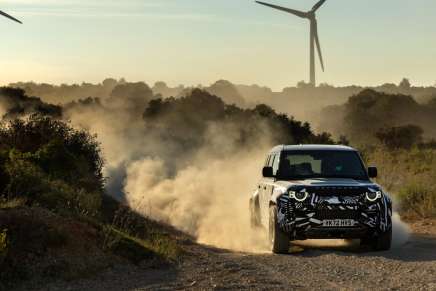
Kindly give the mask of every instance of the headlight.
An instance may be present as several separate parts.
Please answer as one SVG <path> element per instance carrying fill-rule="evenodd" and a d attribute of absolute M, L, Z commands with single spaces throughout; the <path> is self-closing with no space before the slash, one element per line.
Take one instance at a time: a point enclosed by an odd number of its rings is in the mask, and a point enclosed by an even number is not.
<path fill-rule="evenodd" d="M 290 191 L 289 193 L 290 197 L 294 199 L 299 202 L 303 202 L 304 201 L 309 197 L 309 193 L 304 190 L 298 192 L 294 191 Z"/>
<path fill-rule="evenodd" d="M 382 192 L 380 191 L 371 191 L 366 193 L 366 199 L 371 202 L 374 202 L 379 199 L 382 198 Z"/>

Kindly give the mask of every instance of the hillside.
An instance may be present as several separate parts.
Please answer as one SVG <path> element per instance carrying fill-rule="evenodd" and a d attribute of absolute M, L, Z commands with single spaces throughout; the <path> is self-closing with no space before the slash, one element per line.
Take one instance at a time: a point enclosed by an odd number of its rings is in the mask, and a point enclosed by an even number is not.
<path fill-rule="evenodd" d="M 98 143 L 84 131 L 76 131 L 65 123 L 46 117 L 34 115 L 24 120 L 15 119 L 2 125 L 0 129 L 0 177 L 1 183 L 0 198 L 0 290 L 18 287 L 35 288 L 54 280 L 73 280 L 94 275 L 115 265 L 149 266 L 164 265 L 170 266 L 179 260 L 182 250 L 178 241 L 190 239 L 169 227 L 139 215 L 108 196 L 104 192 L 104 181 L 101 173 L 103 164 Z"/>

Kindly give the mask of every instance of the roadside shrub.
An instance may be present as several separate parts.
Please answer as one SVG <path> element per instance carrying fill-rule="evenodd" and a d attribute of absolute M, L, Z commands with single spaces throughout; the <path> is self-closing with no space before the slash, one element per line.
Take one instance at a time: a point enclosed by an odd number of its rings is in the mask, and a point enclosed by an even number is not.
<path fill-rule="evenodd" d="M 430 187 L 430 186 L 423 183 L 414 182 L 407 185 L 400 190 L 398 194 L 398 197 L 401 203 L 403 212 L 409 213 L 417 215 L 422 218 L 430 217 L 436 215 L 436 189 Z"/>
<path fill-rule="evenodd" d="M 423 139 L 423 131 L 421 127 L 414 125 L 408 125 L 404 126 L 387 128 L 383 128 L 377 131 L 375 135 L 380 142 L 384 145 L 390 149 L 399 149 L 403 148 L 406 149 L 410 149 L 414 145 L 421 143 Z"/>
<path fill-rule="evenodd" d="M 378 166 L 379 170 L 379 176 L 377 179 L 377 183 L 381 184 L 393 197 L 400 211 L 411 218 L 436 216 L 436 187 L 434 183 L 436 176 L 436 150 L 414 147 L 410 150 L 402 149 L 393 150 L 386 147 L 377 147 L 370 150 L 364 151 L 367 164 Z"/>
<path fill-rule="evenodd" d="M 156 260 L 162 262 L 177 261 L 182 251 L 176 240 L 169 234 L 174 232 L 173 228 L 148 219 L 133 211 L 126 206 L 119 205 L 118 209 L 113 214 L 112 223 L 104 225 L 100 230 L 102 238 L 102 249 L 123 257 L 136 264 L 146 259 Z"/>
<path fill-rule="evenodd" d="M 82 188 L 75 188 L 63 180 L 55 179 L 48 175 L 39 167 L 30 162 L 31 158 L 29 155 L 24 155 L 11 153 L 10 160 L 6 163 L 5 168 L 9 178 L 9 182 L 5 190 L 6 196 L 10 199 L 25 199 L 29 202 L 37 203 L 47 208 L 58 211 L 69 211 L 77 214 L 92 215 L 96 215 L 99 211 L 101 204 L 101 193 L 97 192 L 88 192 Z"/>
<path fill-rule="evenodd" d="M 25 199 L 28 204 L 36 203 L 53 210 L 73 212 L 77 214 L 96 215 L 99 211 L 103 194 L 103 186 L 104 180 L 102 174 L 103 161 L 100 155 L 100 148 L 94 137 L 83 131 L 74 130 L 67 123 L 41 116 L 33 115 L 27 120 L 14 120 L 0 126 L 0 183 L 0 196 L 9 200 L 14 199 Z"/>
<path fill-rule="evenodd" d="M 103 189 L 103 178 L 102 173 L 103 161 L 100 148 L 95 136 L 91 136 L 88 132 L 74 129 L 64 122 L 47 117 L 36 115 L 32 115 L 27 120 L 16 119 L 0 126 L 0 152 L 3 152 L 2 156 L 6 156 L 12 151 L 30 155 L 32 162 L 40 167 L 43 171 L 51 176 L 65 180 L 69 183 L 80 183 L 84 182 L 87 190 L 94 191 Z"/>

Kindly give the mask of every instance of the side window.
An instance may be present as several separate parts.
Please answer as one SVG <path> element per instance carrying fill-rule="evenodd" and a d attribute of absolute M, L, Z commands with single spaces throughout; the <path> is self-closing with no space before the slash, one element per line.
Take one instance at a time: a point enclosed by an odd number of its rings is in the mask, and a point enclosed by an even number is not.
<path fill-rule="evenodd" d="M 273 168 L 273 174 L 276 175 L 278 171 L 279 167 L 280 157 L 280 153 L 276 153 L 275 156 L 275 158 L 272 166 Z"/>
<path fill-rule="evenodd" d="M 269 159 L 268 167 L 273 167 L 273 164 L 275 160 L 276 155 L 275 154 L 271 154 L 270 161 Z"/>

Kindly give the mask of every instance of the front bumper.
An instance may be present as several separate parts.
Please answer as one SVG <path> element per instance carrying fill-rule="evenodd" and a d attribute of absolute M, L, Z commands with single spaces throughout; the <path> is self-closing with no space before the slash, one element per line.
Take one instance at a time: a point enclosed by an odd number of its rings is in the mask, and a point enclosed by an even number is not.
<path fill-rule="evenodd" d="M 373 203 L 368 203 L 365 198 L 365 194 L 351 194 L 339 196 L 320 195 L 315 193 L 310 193 L 310 198 L 303 202 L 298 202 L 291 198 L 286 193 L 279 197 L 277 202 L 278 210 L 278 222 L 281 229 L 285 232 L 289 234 L 291 239 L 324 238 L 361 238 L 375 235 L 388 231 L 392 226 L 392 208 L 390 199 L 386 196 Z M 354 227 L 323 227 L 323 220 L 335 220 L 337 219 L 348 219 L 356 221 Z"/>

